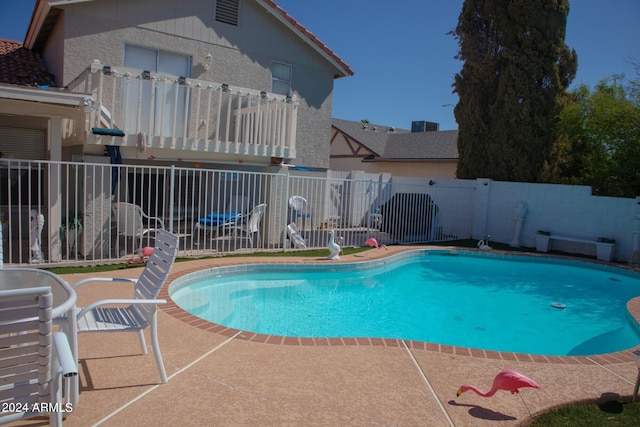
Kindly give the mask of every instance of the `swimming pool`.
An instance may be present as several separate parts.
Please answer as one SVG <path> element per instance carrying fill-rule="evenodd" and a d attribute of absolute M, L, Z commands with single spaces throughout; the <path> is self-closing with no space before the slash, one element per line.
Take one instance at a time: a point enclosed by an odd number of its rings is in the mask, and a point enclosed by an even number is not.
<path fill-rule="evenodd" d="M 206 320 L 236 329 L 271 335 L 325 338 L 343 337 L 396 338 L 491 350 L 550 355 L 585 355 L 607 353 L 626 349 L 640 343 L 640 326 L 627 314 L 626 301 L 640 295 L 640 275 L 592 263 L 461 251 L 417 250 L 372 262 L 327 265 L 269 264 L 223 267 L 191 274 L 175 281 L 170 288 L 171 298 L 183 309 Z"/>

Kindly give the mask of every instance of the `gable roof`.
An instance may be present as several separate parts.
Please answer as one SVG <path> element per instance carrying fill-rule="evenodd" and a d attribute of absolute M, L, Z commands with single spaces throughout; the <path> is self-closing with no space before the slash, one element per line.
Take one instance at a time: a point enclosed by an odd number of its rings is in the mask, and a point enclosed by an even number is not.
<path fill-rule="evenodd" d="M 334 78 L 346 77 L 354 75 L 354 71 L 332 50 L 322 42 L 311 32 L 302 25 L 283 9 L 274 0 L 254 0 L 286 26 L 298 37 L 305 43 L 311 47 L 333 65 L 340 73 L 334 74 Z M 48 0 L 36 0 L 36 1 L 25 39 L 25 45 L 31 49 L 38 48 L 39 44 L 42 44 L 52 29 L 61 10 L 50 7 Z M 96 0 L 52 0 L 53 4 L 65 5 L 63 4 L 88 2 Z"/>
<path fill-rule="evenodd" d="M 53 85 L 53 77 L 47 69 L 40 55 L 23 47 L 22 43 L 12 40 L 0 39 L 0 83 L 5 84 L 28 86 L 41 86 L 45 85 L 49 86 Z"/>
<path fill-rule="evenodd" d="M 375 154 L 373 160 L 458 160 L 457 140 L 458 130 L 441 131 L 413 132 L 409 130 L 380 125 L 350 121 L 338 119 L 332 119 L 332 126 Z"/>
<path fill-rule="evenodd" d="M 354 72 L 347 63 L 342 60 L 337 54 L 322 42 L 312 33 L 302 25 L 272 0 L 257 0 L 258 4 L 263 5 L 270 12 L 285 24 L 308 44 L 332 62 L 338 69 L 342 70 L 343 75 L 334 75 L 334 78 L 353 76 Z"/>
<path fill-rule="evenodd" d="M 367 123 L 343 120 L 334 118 L 332 121 L 332 126 L 362 145 L 377 156 L 382 156 L 388 141 L 391 127 L 383 126 Z M 393 132 L 404 133 L 410 133 L 410 131 L 402 129 L 394 129 Z"/>

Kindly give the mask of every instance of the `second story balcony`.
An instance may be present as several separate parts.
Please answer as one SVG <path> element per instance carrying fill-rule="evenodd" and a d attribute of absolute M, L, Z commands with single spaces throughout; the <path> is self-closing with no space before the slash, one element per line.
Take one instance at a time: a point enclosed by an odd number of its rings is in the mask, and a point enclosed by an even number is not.
<path fill-rule="evenodd" d="M 71 91 L 92 94 L 85 111 L 89 112 L 86 127 L 88 144 L 117 145 L 125 147 L 165 149 L 184 152 L 175 157 L 189 157 L 188 152 L 205 153 L 252 156 L 264 158 L 296 158 L 295 142 L 298 101 L 291 97 L 218 83 L 131 69 L 111 67 L 96 61 L 68 86 Z"/>

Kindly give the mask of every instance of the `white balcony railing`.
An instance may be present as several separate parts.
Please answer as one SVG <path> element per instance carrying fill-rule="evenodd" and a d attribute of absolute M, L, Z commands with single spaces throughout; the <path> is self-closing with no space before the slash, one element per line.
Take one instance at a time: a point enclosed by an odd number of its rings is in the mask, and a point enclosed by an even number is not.
<path fill-rule="evenodd" d="M 69 91 L 90 93 L 95 101 L 87 123 L 88 143 L 136 147 L 140 149 L 153 148 L 268 157 L 294 158 L 296 154 L 295 145 L 298 101 L 290 97 L 217 83 L 137 70 L 104 66 L 97 60 L 69 85 Z"/>

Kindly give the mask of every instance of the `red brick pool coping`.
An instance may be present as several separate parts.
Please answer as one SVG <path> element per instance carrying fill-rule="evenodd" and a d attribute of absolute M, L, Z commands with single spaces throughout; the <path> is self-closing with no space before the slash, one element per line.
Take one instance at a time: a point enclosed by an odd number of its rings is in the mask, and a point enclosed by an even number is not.
<path fill-rule="evenodd" d="M 177 305 L 169 295 L 169 286 L 163 286 L 159 298 L 167 300 L 167 304 L 161 305 L 162 310 L 173 317 L 196 328 L 226 337 L 260 343 L 279 345 L 306 346 L 374 346 L 399 348 L 405 345 L 410 349 L 435 352 L 443 354 L 510 361 L 555 364 L 595 364 L 606 365 L 633 362 L 633 350 L 640 350 L 640 345 L 629 349 L 611 353 L 585 356 L 551 356 L 487 350 L 408 340 L 377 338 L 306 338 L 259 334 L 226 327 L 197 317 L 187 312 Z M 282 259 L 265 261 L 264 257 L 258 261 L 239 258 L 215 260 L 215 266 L 205 266 L 201 264 L 197 267 L 186 269 L 171 274 L 168 281 L 170 283 L 179 278 L 189 274 L 211 268 L 248 264 L 285 264 L 294 263 L 294 259 Z M 627 304 L 627 309 L 630 315 L 640 324 L 640 296 L 630 300 Z M 305 259 L 304 264 L 315 264 L 320 262 Z M 416 248 L 405 248 L 411 250 Z"/>

